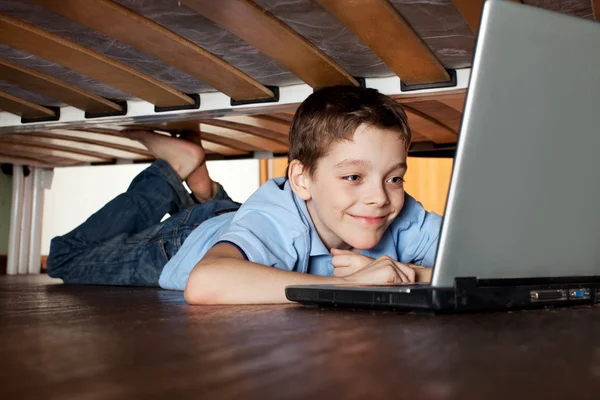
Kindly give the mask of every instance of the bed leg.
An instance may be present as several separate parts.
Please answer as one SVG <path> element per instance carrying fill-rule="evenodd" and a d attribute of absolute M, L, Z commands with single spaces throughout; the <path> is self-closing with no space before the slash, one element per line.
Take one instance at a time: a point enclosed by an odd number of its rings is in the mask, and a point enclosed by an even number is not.
<path fill-rule="evenodd" d="M 21 228 L 23 201 L 23 197 L 24 177 L 22 165 L 13 165 L 12 188 L 12 195 L 10 221 L 8 254 L 7 261 L 7 275 L 16 275 L 19 271 L 18 265 L 19 261 L 20 243 L 22 229 Z"/>
<path fill-rule="evenodd" d="M 45 189 L 50 189 L 53 176 L 53 169 L 33 168 L 32 179 L 32 190 L 31 206 L 30 240 L 27 265 L 29 274 L 39 274 L 41 271 L 41 245 L 43 222 L 43 210 Z"/>
<path fill-rule="evenodd" d="M 31 211 L 33 188 L 33 179 L 32 168 L 29 168 L 30 173 L 25 176 L 23 180 L 21 208 L 21 221 L 19 235 L 20 235 L 18 257 L 18 274 L 28 274 L 28 262 L 31 238 L 31 233 L 30 229 L 31 225 Z"/>
<path fill-rule="evenodd" d="M 39 168 L 30 168 L 31 173 L 25 176 L 23 167 L 19 165 L 13 165 L 13 185 L 9 237 L 9 242 L 7 266 L 7 274 L 11 275 L 22 274 L 39 274 L 41 269 L 41 242 L 44 195 L 44 189 L 50 188 L 54 170 Z"/>

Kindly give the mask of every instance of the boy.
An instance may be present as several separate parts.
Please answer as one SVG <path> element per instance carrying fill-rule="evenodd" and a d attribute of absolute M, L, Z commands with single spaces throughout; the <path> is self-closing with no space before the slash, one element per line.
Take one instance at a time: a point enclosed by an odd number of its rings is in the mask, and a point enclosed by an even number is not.
<path fill-rule="evenodd" d="M 129 136 L 146 144 L 159 160 L 135 178 L 128 192 L 115 199 L 73 232 L 53 240 L 48 265 L 49 273 L 67 282 L 82 283 L 159 285 L 164 288 L 182 290 L 190 304 L 246 304 L 286 302 L 284 287 L 291 284 L 344 283 L 382 284 L 428 280 L 431 271 L 410 263 L 430 267 L 433 262 L 441 221 L 439 216 L 425 211 L 420 204 L 404 193 L 403 185 L 410 134 L 406 116 L 401 106 L 392 99 L 372 89 L 339 86 L 321 89 L 309 96 L 298 109 L 291 126 L 288 177 L 275 179 L 264 184 L 235 212 L 239 205 L 231 201 L 220 186 L 212 182 L 204 166 L 202 150 L 188 143 L 172 143 L 175 139 L 137 132 Z M 187 180 L 197 204 L 193 202 L 178 180 Z M 161 224 L 154 225 L 167 211 L 173 216 Z"/>

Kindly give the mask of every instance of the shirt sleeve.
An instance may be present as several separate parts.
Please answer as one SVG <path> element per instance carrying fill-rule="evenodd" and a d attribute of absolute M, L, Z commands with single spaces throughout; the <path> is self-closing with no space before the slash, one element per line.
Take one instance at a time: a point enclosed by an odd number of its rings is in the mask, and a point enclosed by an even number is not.
<path fill-rule="evenodd" d="M 286 223 L 285 218 L 278 218 L 262 210 L 246 208 L 241 215 L 237 215 L 223 235 L 219 238 L 218 242 L 228 242 L 238 247 L 244 254 L 248 261 L 285 270 L 293 270 L 298 259 L 298 254 L 295 244 L 298 234 L 298 229 L 291 224 Z"/>
<path fill-rule="evenodd" d="M 405 203 L 401 212 L 394 222 L 392 226 L 396 242 L 399 261 L 405 263 L 411 263 L 428 267 L 432 267 L 434 262 L 441 228 L 442 217 L 435 213 L 426 211 L 421 204 L 409 195 L 405 193 Z"/>

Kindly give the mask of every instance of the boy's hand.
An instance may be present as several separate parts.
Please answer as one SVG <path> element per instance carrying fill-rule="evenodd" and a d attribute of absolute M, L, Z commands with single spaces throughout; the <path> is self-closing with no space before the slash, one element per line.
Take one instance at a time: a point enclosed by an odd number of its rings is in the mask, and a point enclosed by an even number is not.
<path fill-rule="evenodd" d="M 432 274 L 432 268 L 427 268 L 419 265 L 407 264 L 415 271 L 416 275 L 415 280 L 417 282 L 431 282 Z"/>
<path fill-rule="evenodd" d="M 374 259 L 348 250 L 343 250 L 332 248 L 331 252 L 333 256 L 332 260 L 332 264 L 334 267 L 333 276 L 338 277 L 344 277 L 354 273 L 360 270 L 374 261 Z"/>
<path fill-rule="evenodd" d="M 348 250 L 343 250 L 332 248 L 331 253 L 333 254 L 332 263 L 334 267 L 333 277 L 347 277 L 359 271 L 377 261 L 383 262 L 382 260 L 389 257 L 381 257 L 377 260 Z M 400 271 L 405 271 L 406 268 L 410 268 L 412 272 L 407 271 L 408 275 L 404 273 L 409 277 L 414 275 L 414 278 L 409 282 L 431 282 L 432 270 L 419 265 L 409 264 L 404 264 L 389 258 Z"/>
<path fill-rule="evenodd" d="M 416 274 L 414 269 L 407 265 L 396 261 L 388 256 L 382 256 L 362 268 L 351 274 L 343 276 L 344 280 L 350 283 L 367 284 L 384 284 L 407 283 L 415 281 Z"/>

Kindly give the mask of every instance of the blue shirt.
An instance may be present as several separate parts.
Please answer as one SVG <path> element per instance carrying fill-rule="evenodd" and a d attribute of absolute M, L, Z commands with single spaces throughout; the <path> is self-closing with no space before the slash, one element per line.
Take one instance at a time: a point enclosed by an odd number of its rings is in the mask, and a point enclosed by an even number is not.
<path fill-rule="evenodd" d="M 197 227 L 187 238 L 181 248 L 165 266 L 159 280 L 160 286 L 166 289 L 183 290 L 194 266 L 199 262 L 209 249 L 219 242 L 228 242 L 238 247 L 249 261 L 260 264 L 286 270 L 319 275 L 332 275 L 333 267 L 331 263 L 332 255 L 322 242 L 315 229 L 304 201 L 296 196 L 284 178 L 276 178 L 265 183 L 243 204 L 237 212 L 224 214 L 207 220 Z M 433 266 L 441 224 L 441 217 L 434 213 L 425 212 L 423 206 L 406 193 L 403 209 L 384 233 L 380 242 L 374 247 L 368 250 L 362 250 L 361 254 L 374 258 L 385 255 L 403 263 L 412 263 L 429 267 Z"/>

